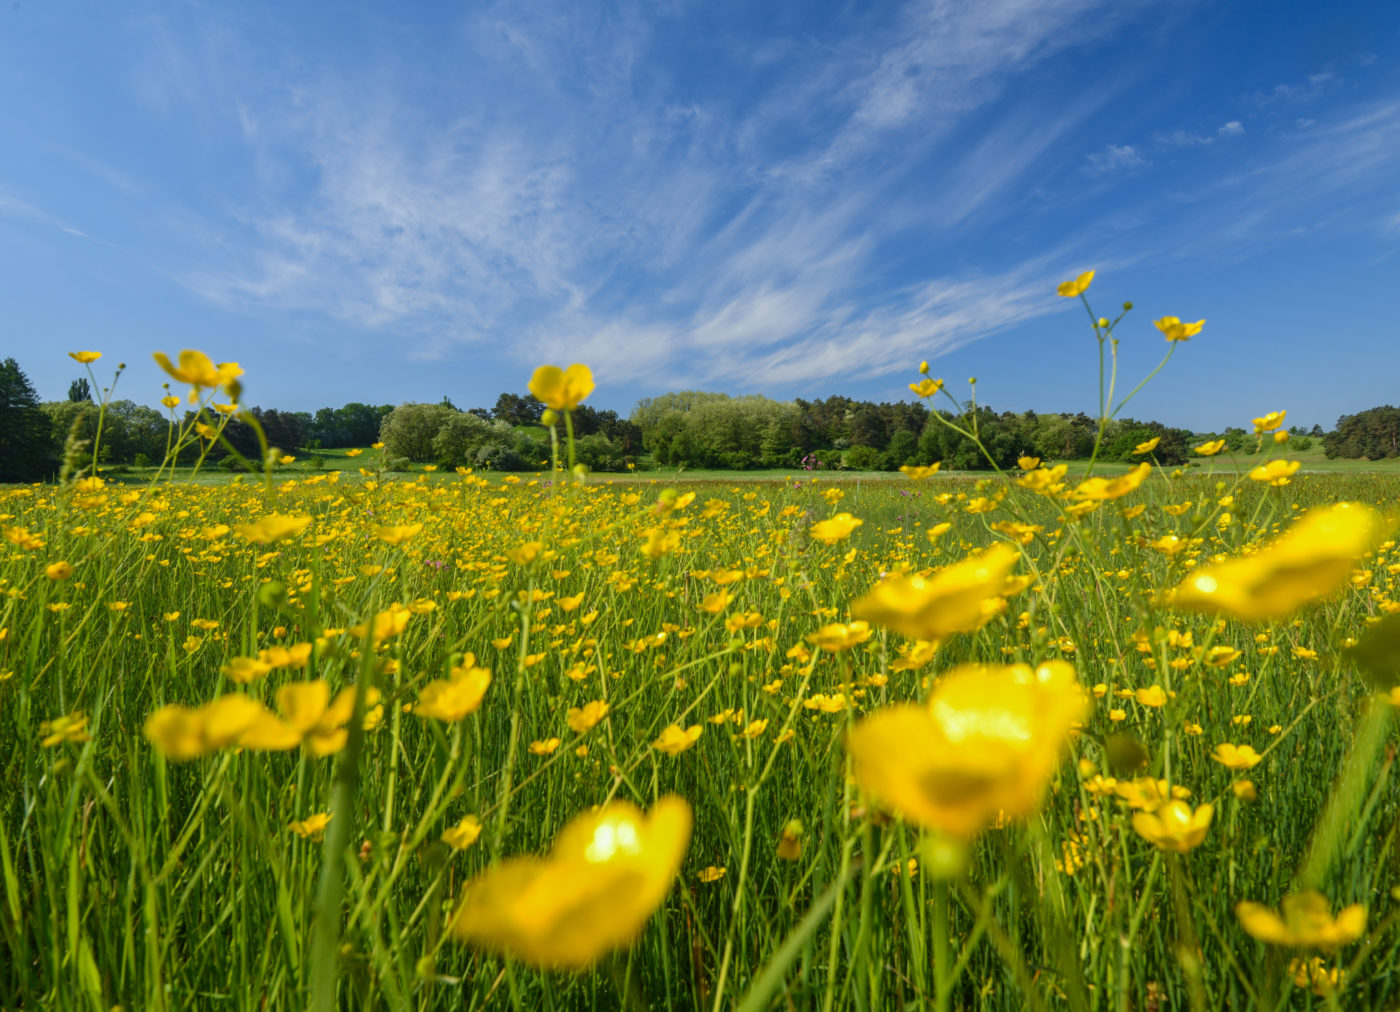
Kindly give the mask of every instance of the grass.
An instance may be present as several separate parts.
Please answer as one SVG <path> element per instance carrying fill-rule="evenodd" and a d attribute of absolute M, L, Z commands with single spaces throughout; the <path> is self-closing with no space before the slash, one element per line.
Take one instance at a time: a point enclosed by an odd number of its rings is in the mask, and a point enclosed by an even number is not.
<path fill-rule="evenodd" d="M 1235 556 L 1309 507 L 1351 499 L 1395 510 L 1400 482 L 1389 473 L 1300 474 L 1287 488 L 1262 488 L 1219 461 L 1176 480 L 1161 478 L 1072 522 L 1054 500 L 1011 486 L 989 513 L 968 510 L 1003 493 L 989 476 L 784 482 L 785 473 L 685 472 L 678 482 L 696 498 L 671 514 L 656 508 L 657 489 L 600 477 L 586 488 L 438 474 L 425 482 L 286 470 L 268 488 L 251 479 L 94 490 L 14 488 L 0 491 L 0 732 L 10 744 L 0 756 L 0 1007 L 129 1008 L 911 1008 L 1384 1007 L 1396 1004 L 1396 838 L 1400 825 L 1392 723 L 1343 647 L 1397 604 L 1393 545 L 1361 564 L 1369 574 L 1297 616 L 1261 626 L 1166 610 L 1162 593 L 1215 554 Z M 1034 815 L 979 834 L 953 870 L 949 843 L 885 812 L 854 784 L 842 741 L 854 723 L 899 701 L 925 699 L 937 676 L 962 663 L 1034 663 L 1068 660 L 1084 687 L 1105 687 Z M 554 972 L 453 940 L 452 919 L 470 881 L 514 855 L 543 854 L 568 820 L 609 799 L 651 808 L 667 793 L 687 799 L 695 824 L 679 873 L 633 945 L 579 973 Z M 790 653 L 891 570 L 940 568 L 1014 534 L 992 523 L 1033 524 L 1017 567 L 1035 582 L 978 632 L 949 637 L 923 667 L 912 662 L 909 641 L 882 631 L 849 651 Z M 188 762 L 162 754 L 142 729 L 159 707 L 244 695 L 274 708 L 278 688 L 309 679 L 352 694 L 373 720 L 341 719 L 344 741 L 327 753 L 212 747 Z M 1261 944 L 1240 927 L 1237 902 L 1277 903 L 1306 884 L 1368 910 L 1367 934 L 1334 953 Z M 1094 776 L 1166 778 L 1217 808 L 1205 840 L 1185 854 L 1160 852 L 1134 830 L 1134 809 Z M 453 723 L 417 716 L 412 707 L 469 652 L 495 676 L 477 711 Z M 305 669 L 276 668 L 244 685 L 231 677 L 233 659 L 295 642 L 315 645 Z M 304 531 L 266 545 L 242 538 L 237 526 L 274 512 L 312 518 Z M 811 537 L 812 522 L 840 511 L 865 521 L 848 539 L 828 546 Z M 1209 758 L 1218 743 L 1252 744 L 1265 758 L 1245 775 Z M 668 723 L 704 728 L 694 747 L 672 758 L 651 745 Z M 403 630 L 376 643 L 353 626 L 405 607 Z M 481 837 L 460 851 L 440 838 L 466 815 L 480 817 Z M 611 708 L 592 729 L 572 730 L 567 712 L 597 699 Z M 714 615 L 698 607 L 733 572 L 730 603 Z M 606 892 L 578 916 L 606 918 L 626 892 Z M 288 828 L 321 812 L 332 816 L 320 839 Z M 1131 695 L 1154 684 L 1176 693 L 1158 708 Z M 1338 978 L 1294 981 L 1314 956 Z M 802 825 L 795 860 L 778 852 L 794 820 Z M 818 693 L 850 703 L 830 713 L 804 706 Z M 1223 645 L 1241 652 L 1219 667 L 1203 651 Z M 1167 533 L 1189 540 L 1173 554 L 1151 546 Z M 383 526 L 424 525 L 388 544 Z M 1238 797 L 1232 785 L 1249 777 L 1258 799 Z M 72 563 L 66 580 L 45 575 L 55 561 Z M 1129 738 L 1145 760 L 1124 759 Z"/>

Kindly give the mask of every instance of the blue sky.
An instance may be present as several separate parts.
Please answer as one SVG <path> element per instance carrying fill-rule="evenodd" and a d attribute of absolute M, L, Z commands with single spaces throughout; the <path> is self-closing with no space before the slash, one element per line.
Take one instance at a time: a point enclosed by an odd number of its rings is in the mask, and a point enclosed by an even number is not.
<path fill-rule="evenodd" d="M 826 4 L 801 0 L 611 3 L 52 3 L 6 0 L 0 21 L 0 354 L 17 356 L 44 398 L 60 398 L 79 371 L 64 352 L 91 348 L 130 365 L 118 392 L 154 404 L 162 378 L 149 353 L 194 347 L 245 366 L 248 402 L 300 410 L 357 401 L 439 400 L 488 405 L 543 361 L 589 363 L 600 385 L 591 403 L 627 412 L 637 398 L 673 389 L 903 399 L 921 358 L 954 385 L 975 374 L 980 399 L 998 408 L 1092 411 L 1096 402 L 1095 348 L 1080 308 L 1054 295 L 1054 284 L 1092 266 L 1100 272 L 1089 294 L 1101 313 L 1130 298 L 1137 305 L 1120 332 L 1125 376 L 1134 382 L 1166 349 L 1150 320 L 1168 314 L 1209 322 L 1128 412 L 1204 431 L 1282 407 L 1304 425 L 1400 398 L 1400 255 L 1400 3 L 1158 2 L 1071 0 Z"/>

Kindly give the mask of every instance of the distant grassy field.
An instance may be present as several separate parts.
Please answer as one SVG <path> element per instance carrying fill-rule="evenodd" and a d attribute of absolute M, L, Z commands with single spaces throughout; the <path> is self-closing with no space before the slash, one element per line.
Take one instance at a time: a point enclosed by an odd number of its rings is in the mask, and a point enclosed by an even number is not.
<path fill-rule="evenodd" d="M 899 472 L 818 469 L 810 472 L 801 468 L 785 469 L 723 470 L 652 467 L 644 463 L 636 472 L 601 472 L 592 476 L 594 482 L 661 482 L 670 484 L 715 481 L 747 482 L 806 481 L 816 476 L 823 482 L 862 483 L 909 480 Z M 338 470 L 357 477 L 359 468 L 373 469 L 377 464 L 376 451 L 366 446 L 357 457 L 349 457 L 350 447 L 298 452 L 294 464 L 277 466 L 275 474 L 279 481 Z M 1318 444 L 1303 452 L 1281 451 L 1278 455 L 1302 462 L 1301 474 L 1400 474 L 1400 458 L 1379 461 L 1327 459 Z M 1188 474 L 1214 473 L 1228 476 L 1247 472 L 1259 462 L 1259 457 L 1222 455 L 1211 460 L 1195 459 L 1183 467 Z M 259 476 L 229 472 L 215 466 L 204 466 L 194 480 L 201 484 L 220 485 L 235 480 L 246 483 Z M 127 468 L 109 476 L 115 481 L 132 484 L 148 481 L 155 473 L 155 468 Z M 404 472 L 390 472 L 388 477 L 426 475 L 434 482 L 456 476 L 440 470 L 427 470 L 423 464 L 412 464 Z M 1116 462 L 1098 462 L 1094 473 L 1109 475 L 1123 473 L 1133 465 Z M 1074 460 L 1064 462 L 1070 476 L 1082 476 L 1087 470 L 1088 461 Z M 948 470 L 940 473 L 940 478 L 989 476 L 989 472 L 960 472 Z M 186 467 L 175 470 L 178 480 L 191 480 L 191 469 Z M 527 481 L 547 477 L 539 473 L 520 472 L 515 475 Z M 497 483 L 507 472 L 477 471 Z M 311 464 L 311 457 L 320 456 L 324 462 L 320 469 Z"/>

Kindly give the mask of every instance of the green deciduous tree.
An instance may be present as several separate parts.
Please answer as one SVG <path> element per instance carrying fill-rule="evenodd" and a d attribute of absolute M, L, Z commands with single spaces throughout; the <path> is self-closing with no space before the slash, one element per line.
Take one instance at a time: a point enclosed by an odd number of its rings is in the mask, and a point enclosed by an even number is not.
<path fill-rule="evenodd" d="M 392 458 L 403 458 L 415 462 L 427 462 L 435 459 L 434 440 L 443 426 L 456 412 L 440 404 L 405 403 L 399 406 L 383 419 L 378 437 L 385 445 L 387 455 Z"/>

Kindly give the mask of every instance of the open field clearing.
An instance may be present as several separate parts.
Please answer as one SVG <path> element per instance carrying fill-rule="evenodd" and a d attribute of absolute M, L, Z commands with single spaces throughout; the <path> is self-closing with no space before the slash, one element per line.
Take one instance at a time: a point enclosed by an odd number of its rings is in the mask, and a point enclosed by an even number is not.
<path fill-rule="evenodd" d="M 1233 474 L 1069 484 L 1045 465 L 1001 480 L 685 484 L 682 495 L 655 487 L 378 474 L 312 475 L 239 485 L 16 487 L 1 492 L 0 696 L 4 701 L 0 1006 L 29 1008 L 354 1007 L 915 1008 L 1381 1007 L 1396 1002 L 1397 795 L 1388 675 L 1397 599 L 1389 521 L 1400 481 L 1380 475 L 1299 476 L 1278 486 Z M 1223 565 L 1302 518 L 1302 532 L 1235 569 Z M 1217 594 L 1168 594 L 1192 574 L 1216 573 Z"/>

